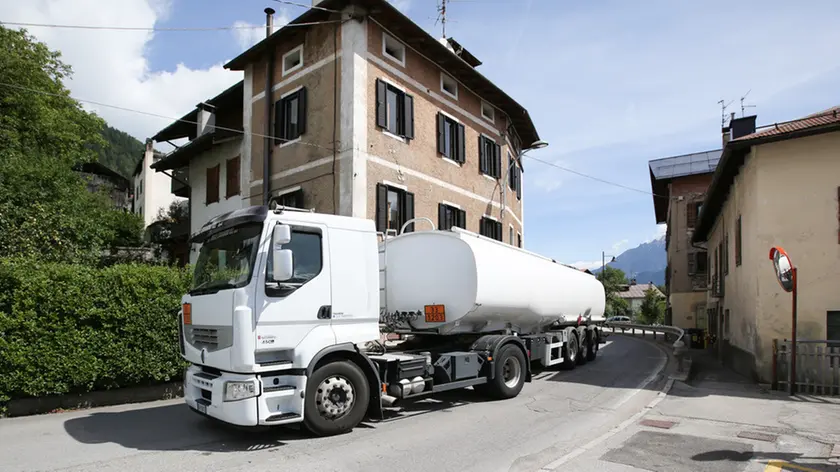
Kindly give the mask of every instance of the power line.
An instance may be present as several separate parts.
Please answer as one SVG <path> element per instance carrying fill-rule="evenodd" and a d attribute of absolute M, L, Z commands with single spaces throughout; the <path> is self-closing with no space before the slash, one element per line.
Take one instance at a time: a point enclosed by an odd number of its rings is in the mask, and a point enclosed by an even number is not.
<path fill-rule="evenodd" d="M 197 121 L 189 120 L 182 118 L 173 118 L 169 116 L 159 114 L 100 102 L 91 100 L 80 99 L 72 96 L 48 92 L 19 85 L 0 82 L 0 86 L 21 90 L 42 95 L 64 98 L 70 98 L 76 101 L 113 109 L 164 119 L 171 121 L 197 125 Z M 549 166 L 586 178 L 617 187 L 636 192 L 661 198 L 669 198 L 669 197 L 617 183 L 570 169 L 566 167 L 525 154 L 524 157 Z M 247 134 L 253 137 L 275 139 L 275 137 L 263 134 L 230 128 L 215 125 L 210 127 L 216 130 L 231 132 L 244 135 Z M 335 149 L 314 143 L 303 141 L 295 141 L 301 144 L 333 151 Z"/>
<path fill-rule="evenodd" d="M 177 122 L 198 125 L 197 121 L 188 120 L 183 118 L 173 118 L 168 116 L 120 106 L 108 104 L 91 100 L 80 99 L 72 96 L 48 92 L 18 85 L 0 82 L 0 86 L 12 88 L 42 95 L 64 98 L 70 98 L 76 101 L 113 109 L 130 112 Z M 236 129 L 213 125 L 209 126 L 215 130 L 226 131 L 244 135 L 247 134 L 254 137 L 273 139 L 276 137 L 252 132 L 247 132 Z M 294 141 L 297 143 L 333 151 L 333 148 L 324 146 L 314 143 L 303 141 Z"/>
<path fill-rule="evenodd" d="M 167 32 L 192 32 L 215 31 L 250 29 L 264 29 L 266 25 L 239 25 L 212 27 L 133 27 L 111 26 L 60 24 L 34 23 L 0 21 L 0 24 L 13 26 L 30 27 L 40 27 L 74 29 L 121 31 L 144 31 Z M 343 20 L 326 20 L 324 21 L 302 23 L 288 23 L 281 28 L 310 26 L 340 22 Z"/>

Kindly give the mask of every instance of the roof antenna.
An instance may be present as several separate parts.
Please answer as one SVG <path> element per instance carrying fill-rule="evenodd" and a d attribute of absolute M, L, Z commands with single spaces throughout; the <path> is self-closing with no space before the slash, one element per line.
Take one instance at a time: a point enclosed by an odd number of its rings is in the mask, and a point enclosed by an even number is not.
<path fill-rule="evenodd" d="M 744 102 L 746 98 L 751 91 L 751 88 L 745 95 L 740 98 L 742 117 L 746 116 L 745 115 L 745 108 L 754 108 L 757 106 L 753 105 L 745 105 Z"/>
<path fill-rule="evenodd" d="M 438 17 L 436 21 L 435 20 L 435 25 L 437 25 L 438 21 L 442 24 L 442 38 L 446 39 L 446 14 L 447 0 L 441 0 L 437 7 L 438 11 Z"/>
<path fill-rule="evenodd" d="M 724 128 L 726 124 L 726 109 L 732 104 L 732 100 L 731 102 L 725 104 L 725 102 L 723 99 L 716 102 L 721 105 L 721 128 Z"/>

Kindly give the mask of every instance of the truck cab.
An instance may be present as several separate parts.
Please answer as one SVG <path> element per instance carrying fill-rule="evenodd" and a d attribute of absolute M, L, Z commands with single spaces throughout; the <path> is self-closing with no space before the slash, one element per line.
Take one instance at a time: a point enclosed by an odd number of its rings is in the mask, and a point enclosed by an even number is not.
<path fill-rule="evenodd" d="M 230 424 L 245 426 L 274 425 L 302 421 L 308 376 L 320 359 L 339 356 L 359 362 L 370 362 L 359 354 L 358 344 L 379 339 L 379 308 L 377 236 L 373 221 L 283 208 L 271 210 L 261 205 L 231 212 L 212 219 L 194 236 L 192 242 L 201 244 L 190 292 L 183 296 L 180 315 L 181 355 L 191 364 L 185 373 L 184 394 L 186 403 L 197 412 Z M 339 400 L 335 400 L 330 408 L 338 409 Z M 344 396 L 362 393 L 341 391 Z"/>

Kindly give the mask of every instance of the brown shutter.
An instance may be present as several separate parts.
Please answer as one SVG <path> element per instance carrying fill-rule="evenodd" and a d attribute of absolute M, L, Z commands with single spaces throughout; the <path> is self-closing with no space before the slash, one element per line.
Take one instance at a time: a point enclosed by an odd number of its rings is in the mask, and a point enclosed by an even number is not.
<path fill-rule="evenodd" d="M 226 198 L 228 198 L 240 194 L 240 156 L 235 157 L 226 161 Z"/>
<path fill-rule="evenodd" d="M 219 201 L 220 171 L 220 165 L 217 165 L 206 170 L 206 204 L 214 203 Z"/>
<path fill-rule="evenodd" d="M 502 178 L 501 167 L 501 148 L 499 144 L 494 144 L 494 176 L 497 178 Z"/>
<path fill-rule="evenodd" d="M 378 183 L 376 186 L 376 228 L 378 232 L 385 232 L 387 228 L 387 220 L 388 216 L 387 205 L 387 193 L 388 191 L 387 186 Z"/>
<path fill-rule="evenodd" d="M 461 163 L 465 163 L 465 129 L 464 125 L 459 123 L 456 127 L 457 129 L 457 140 L 456 147 L 457 155 L 455 160 Z"/>
<path fill-rule="evenodd" d="M 377 78 L 376 83 L 376 122 L 377 126 L 387 129 L 387 115 L 386 92 L 386 84 Z"/>
<path fill-rule="evenodd" d="M 485 138 L 483 136 L 479 135 L 478 139 L 479 169 L 481 173 L 488 173 L 487 158 L 485 150 L 484 142 Z"/>
<path fill-rule="evenodd" d="M 465 210 L 458 209 L 456 213 L 457 213 L 457 221 L 456 225 L 462 229 L 466 229 L 466 215 Z"/>
<path fill-rule="evenodd" d="M 446 210 L 445 206 L 441 203 L 439 203 L 438 206 L 438 210 L 439 216 L 438 229 L 443 230 L 449 229 L 446 226 Z"/>
<path fill-rule="evenodd" d="M 444 137 L 445 131 L 445 121 L 444 117 L 441 113 L 437 113 L 437 148 L 439 153 L 446 156 L 447 152 L 445 145 L 445 141 Z"/>
<path fill-rule="evenodd" d="M 404 99 L 404 117 L 405 139 L 414 139 L 414 117 L 413 96 L 405 94 Z"/>
<path fill-rule="evenodd" d="M 403 219 L 402 224 L 414 218 L 414 194 L 409 192 L 405 192 L 404 197 Z M 405 227 L 405 232 L 414 232 L 414 222 Z"/>

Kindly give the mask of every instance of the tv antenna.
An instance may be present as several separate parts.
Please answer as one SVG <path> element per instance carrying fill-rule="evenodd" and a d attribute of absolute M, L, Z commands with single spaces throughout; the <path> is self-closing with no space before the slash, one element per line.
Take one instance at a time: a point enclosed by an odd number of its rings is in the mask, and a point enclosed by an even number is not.
<path fill-rule="evenodd" d="M 757 106 L 755 105 L 745 105 L 744 102 L 746 98 L 751 91 L 751 88 L 745 95 L 740 98 L 741 108 L 742 117 L 746 116 L 745 115 L 745 109 L 748 108 L 754 108 Z"/>
<path fill-rule="evenodd" d="M 726 123 L 726 109 L 731 105 L 734 100 L 732 100 L 728 103 L 726 103 L 723 99 L 716 102 L 721 105 L 721 128 L 724 128 Z"/>
<path fill-rule="evenodd" d="M 450 0 L 441 0 L 437 8 L 438 12 L 438 16 L 435 22 L 435 26 L 440 21 L 442 28 L 442 38 L 446 39 L 446 14 L 447 2 Z"/>

